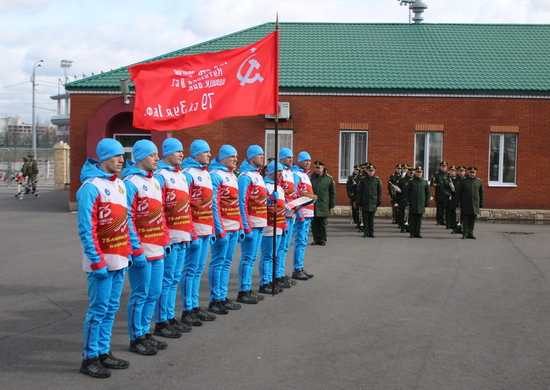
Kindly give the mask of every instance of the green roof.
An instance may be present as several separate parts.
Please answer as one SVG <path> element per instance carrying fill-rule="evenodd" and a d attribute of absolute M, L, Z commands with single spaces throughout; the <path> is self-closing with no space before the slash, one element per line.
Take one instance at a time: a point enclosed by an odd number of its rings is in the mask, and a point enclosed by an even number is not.
<path fill-rule="evenodd" d="M 492 24 L 394 24 L 350 23 L 280 23 L 280 92 L 354 93 L 437 93 L 550 95 L 550 25 Z M 261 39 L 275 29 L 275 23 L 267 23 L 143 61 L 150 62 L 186 55 L 225 50 L 248 45 Z M 119 90 L 119 79 L 130 77 L 126 67 L 68 83 L 65 88 L 69 91 L 98 91 Z"/>

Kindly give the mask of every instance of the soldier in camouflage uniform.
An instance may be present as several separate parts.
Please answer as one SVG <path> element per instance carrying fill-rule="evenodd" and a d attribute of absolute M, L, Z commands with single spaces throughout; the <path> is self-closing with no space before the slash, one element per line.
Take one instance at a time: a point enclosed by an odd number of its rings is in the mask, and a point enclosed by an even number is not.
<path fill-rule="evenodd" d="M 463 238 L 476 239 L 474 235 L 474 229 L 476 217 L 481 214 L 479 209 L 484 207 L 484 189 L 482 181 L 476 175 L 478 167 L 472 166 L 468 168 L 468 177 L 467 177 L 459 183 L 456 196 L 461 208 L 461 220 L 463 227 Z"/>
<path fill-rule="evenodd" d="M 429 206 L 430 198 L 430 190 L 428 181 L 422 177 L 423 173 L 423 167 L 416 167 L 413 179 L 409 181 L 405 191 L 409 206 L 410 206 L 409 219 L 410 238 L 422 238 L 421 231 L 421 226 L 422 216 L 425 211 L 425 208 Z"/>

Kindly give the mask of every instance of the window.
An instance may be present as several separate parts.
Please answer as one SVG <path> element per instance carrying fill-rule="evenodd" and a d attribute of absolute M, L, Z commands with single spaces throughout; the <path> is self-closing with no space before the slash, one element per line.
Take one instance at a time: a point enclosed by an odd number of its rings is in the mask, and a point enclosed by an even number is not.
<path fill-rule="evenodd" d="M 268 158 L 279 157 L 275 155 L 275 130 L 266 130 L 265 143 L 265 153 L 266 163 Z M 278 146 L 279 150 L 283 148 L 288 148 L 292 150 L 293 146 L 293 130 L 278 130 Z"/>
<path fill-rule="evenodd" d="M 517 143 L 517 134 L 513 133 L 507 133 L 503 134 L 490 134 L 489 179 L 489 185 L 502 186 L 515 185 L 516 177 L 516 165 Z"/>
<path fill-rule="evenodd" d="M 340 131 L 340 145 L 339 168 L 339 183 L 346 183 L 348 177 L 353 173 L 353 166 L 367 162 L 368 131 Z"/>
<path fill-rule="evenodd" d="M 434 173 L 439 169 L 439 165 L 442 160 L 443 138 L 443 132 L 417 132 L 415 136 L 415 162 L 414 160 L 415 167 L 420 166 L 424 168 L 424 177 L 429 180 Z"/>
<path fill-rule="evenodd" d="M 113 138 L 120 142 L 123 145 L 125 154 L 124 157 L 125 161 L 129 159 L 133 161 L 132 149 L 134 144 L 139 140 L 146 139 L 150 140 L 152 136 L 144 134 L 140 135 L 124 134 L 113 134 Z"/>

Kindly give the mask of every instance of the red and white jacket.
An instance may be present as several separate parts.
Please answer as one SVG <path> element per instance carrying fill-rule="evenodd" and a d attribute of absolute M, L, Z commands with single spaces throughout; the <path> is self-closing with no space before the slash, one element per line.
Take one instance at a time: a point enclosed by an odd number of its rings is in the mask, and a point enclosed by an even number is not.
<path fill-rule="evenodd" d="M 213 204 L 213 192 L 210 174 L 207 170 L 208 166 L 202 166 L 196 162 L 193 158 L 189 157 L 183 161 L 183 171 L 187 178 L 189 185 L 190 202 L 192 214 L 192 218 L 198 237 L 208 236 L 214 234 Z"/>

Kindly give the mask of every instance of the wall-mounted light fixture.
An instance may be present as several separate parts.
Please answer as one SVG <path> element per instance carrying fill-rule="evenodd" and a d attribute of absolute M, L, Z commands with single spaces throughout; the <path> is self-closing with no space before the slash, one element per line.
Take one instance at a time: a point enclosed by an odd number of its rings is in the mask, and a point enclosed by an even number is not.
<path fill-rule="evenodd" d="M 130 98 L 129 100 L 130 91 L 128 79 L 120 79 L 120 86 L 122 94 L 124 98 L 124 104 L 130 104 Z"/>

